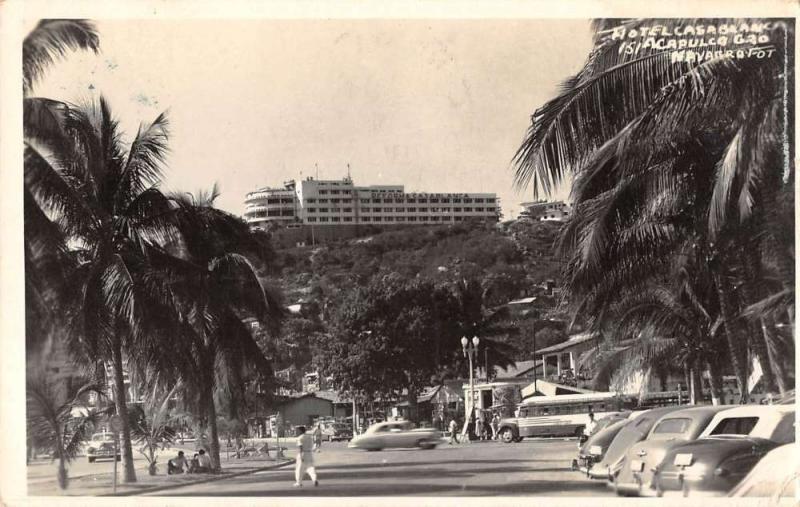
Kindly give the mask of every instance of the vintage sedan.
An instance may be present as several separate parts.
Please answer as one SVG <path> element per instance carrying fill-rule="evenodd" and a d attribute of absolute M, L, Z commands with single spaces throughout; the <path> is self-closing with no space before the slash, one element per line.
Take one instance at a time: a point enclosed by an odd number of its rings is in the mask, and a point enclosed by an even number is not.
<path fill-rule="evenodd" d="M 798 464 L 800 457 L 796 444 L 787 444 L 774 449 L 764 456 L 743 480 L 733 489 L 729 492 L 728 497 L 770 497 L 774 499 L 787 498 L 796 498 L 796 484 L 799 474 L 796 466 L 787 466 L 787 464 Z"/>
<path fill-rule="evenodd" d="M 103 432 L 93 434 L 88 444 L 86 451 L 87 458 L 89 463 L 93 463 L 99 459 L 114 459 L 116 455 L 116 460 L 120 462 L 121 456 L 119 448 L 115 451 L 114 438 L 112 433 Z"/>
<path fill-rule="evenodd" d="M 622 428 L 631 422 L 631 420 L 639 413 L 624 413 L 617 415 L 609 416 L 602 421 L 598 421 L 598 427 L 579 448 L 578 457 L 572 461 L 572 469 L 587 474 L 594 464 L 601 461 L 606 450 Z M 605 421 L 608 423 L 601 426 L 600 423 Z"/>
<path fill-rule="evenodd" d="M 319 423 L 321 430 L 323 439 L 330 442 L 334 441 L 349 440 L 352 438 L 353 434 L 351 426 L 345 423 L 332 421 L 323 421 Z"/>
<path fill-rule="evenodd" d="M 410 421 L 389 421 L 375 424 L 369 427 L 364 434 L 354 437 L 349 444 L 350 448 L 362 449 L 372 451 L 376 451 L 388 448 L 409 448 L 418 447 L 424 449 L 432 449 L 442 442 L 441 432 L 433 428 L 415 428 Z"/>
<path fill-rule="evenodd" d="M 672 447 L 697 438 L 708 426 L 712 421 L 715 415 L 724 410 L 729 410 L 731 406 L 698 406 L 669 413 L 661 418 L 652 429 L 645 440 L 630 447 L 627 452 L 620 472 L 616 477 L 614 483 L 616 494 L 622 496 L 656 496 L 656 491 L 652 480 L 654 470 L 661 462 L 666 454 Z"/>
<path fill-rule="evenodd" d="M 669 413 L 686 408 L 686 406 L 670 406 L 647 410 L 641 413 L 629 424 L 622 428 L 610 444 L 601 461 L 588 470 L 588 477 L 595 479 L 606 480 L 612 482 L 615 476 L 619 473 L 627 451 L 631 446 L 645 439 L 647 435 L 661 417 Z"/>
<path fill-rule="evenodd" d="M 674 447 L 667 453 L 655 472 L 653 479 L 658 496 L 720 496 L 725 494 L 747 475 L 760 459 L 774 448 L 794 441 L 794 426 L 795 420 L 794 405 L 748 405 L 719 412 L 698 439 Z"/>

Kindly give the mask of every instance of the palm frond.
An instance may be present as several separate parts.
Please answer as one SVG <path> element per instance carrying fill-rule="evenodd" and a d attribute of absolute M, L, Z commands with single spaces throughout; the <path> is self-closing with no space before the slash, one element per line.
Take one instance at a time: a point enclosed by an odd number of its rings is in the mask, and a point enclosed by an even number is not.
<path fill-rule="evenodd" d="M 150 125 L 140 125 L 138 132 L 130 147 L 119 182 L 116 186 L 115 203 L 115 209 L 122 210 L 127 209 L 131 201 L 162 179 L 163 171 L 162 165 L 168 152 L 168 146 L 169 128 L 166 113 L 161 113 Z"/>
<path fill-rule="evenodd" d="M 79 19 L 50 19 L 40 21 L 35 28 L 26 37 L 23 42 L 23 89 L 26 94 L 32 90 L 33 86 L 43 75 L 46 69 L 58 60 L 64 57 L 68 51 L 73 51 L 81 49 L 90 50 L 96 53 L 99 51 L 99 39 L 96 28 L 92 22 Z"/>

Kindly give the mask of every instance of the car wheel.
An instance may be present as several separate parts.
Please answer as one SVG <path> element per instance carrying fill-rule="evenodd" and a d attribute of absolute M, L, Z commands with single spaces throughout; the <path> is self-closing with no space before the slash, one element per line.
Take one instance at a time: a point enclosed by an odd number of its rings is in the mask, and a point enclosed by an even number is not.
<path fill-rule="evenodd" d="M 434 449 L 436 446 L 436 444 L 432 443 L 427 440 L 423 439 L 421 439 L 416 443 L 416 447 L 418 447 L 425 450 Z"/>
<path fill-rule="evenodd" d="M 95 458 L 93 457 L 88 457 L 88 461 L 89 463 L 93 463 L 95 462 Z"/>
<path fill-rule="evenodd" d="M 506 427 L 500 430 L 500 437 L 503 443 L 511 443 L 517 441 L 513 431 L 510 427 Z"/>

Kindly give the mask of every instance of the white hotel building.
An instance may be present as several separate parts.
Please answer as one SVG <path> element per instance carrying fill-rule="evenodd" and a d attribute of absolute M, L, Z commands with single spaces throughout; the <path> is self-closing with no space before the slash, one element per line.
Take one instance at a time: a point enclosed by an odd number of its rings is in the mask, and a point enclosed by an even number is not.
<path fill-rule="evenodd" d="M 362 225 L 389 226 L 393 225 L 452 224 L 472 219 L 497 221 L 501 215 L 498 200 L 495 193 L 406 193 L 402 185 L 355 186 L 348 176 L 340 180 L 317 180 L 310 178 L 303 180 L 286 182 L 282 188 L 265 188 L 246 194 L 244 219 L 253 227 L 263 227 L 271 223 L 283 225 Z"/>

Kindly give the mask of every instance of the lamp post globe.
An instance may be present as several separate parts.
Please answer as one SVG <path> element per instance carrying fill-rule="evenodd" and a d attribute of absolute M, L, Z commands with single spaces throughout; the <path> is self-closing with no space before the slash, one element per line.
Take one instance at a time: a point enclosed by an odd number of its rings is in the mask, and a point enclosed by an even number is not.
<path fill-rule="evenodd" d="M 469 342 L 467 338 L 465 336 L 461 338 L 461 341 L 462 347 L 466 348 Z"/>
<path fill-rule="evenodd" d="M 476 336 L 474 336 L 472 340 L 472 342 L 475 348 L 479 347 L 478 346 L 480 341 L 478 337 Z"/>

